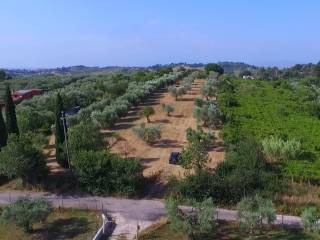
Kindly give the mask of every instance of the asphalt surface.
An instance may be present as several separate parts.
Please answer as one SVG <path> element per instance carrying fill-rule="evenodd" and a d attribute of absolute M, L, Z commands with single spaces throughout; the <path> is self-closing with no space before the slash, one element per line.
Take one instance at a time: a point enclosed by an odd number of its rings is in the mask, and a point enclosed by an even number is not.
<path fill-rule="evenodd" d="M 100 210 L 109 215 L 113 216 L 117 226 L 116 227 L 113 234 L 115 236 L 124 235 L 130 238 L 134 236 L 138 224 L 141 230 L 149 226 L 158 219 L 165 217 L 165 210 L 164 203 L 158 200 L 146 200 L 124 199 L 109 197 L 81 196 L 59 195 L 41 192 L 37 193 L 29 192 L 11 191 L 13 192 L 0 192 L 0 205 L 7 205 L 13 202 L 18 198 L 22 196 L 30 196 L 31 198 L 42 197 L 52 202 L 55 207 Z M 274 224 L 277 225 L 285 225 L 288 227 L 301 227 L 301 219 L 295 216 L 277 215 L 277 219 Z M 233 221 L 238 219 L 236 211 L 224 209 L 217 209 L 217 213 L 214 217 L 220 220 Z M 189 207 L 182 207 L 183 210 L 188 211 Z"/>

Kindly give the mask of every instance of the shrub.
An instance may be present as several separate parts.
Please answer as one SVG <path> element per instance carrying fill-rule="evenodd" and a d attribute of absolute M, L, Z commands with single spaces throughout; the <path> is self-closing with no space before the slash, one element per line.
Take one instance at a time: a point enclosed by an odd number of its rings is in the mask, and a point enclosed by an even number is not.
<path fill-rule="evenodd" d="M 70 152 L 71 154 L 75 154 L 80 151 L 83 150 L 99 150 L 104 148 L 106 144 L 105 143 L 101 134 L 100 129 L 97 125 L 92 122 L 83 122 L 69 129 L 69 144 Z"/>
<path fill-rule="evenodd" d="M 201 202 L 193 202 L 192 207 L 191 213 L 185 213 L 179 208 L 178 203 L 174 198 L 171 197 L 166 200 L 165 206 L 167 215 L 170 222 L 170 226 L 173 231 L 182 233 L 187 234 L 189 239 L 197 239 L 201 236 L 202 237 L 207 234 L 213 231 L 214 227 L 214 219 L 213 217 L 216 211 L 211 198 L 209 198 Z"/>
<path fill-rule="evenodd" d="M 133 128 L 133 132 L 141 139 L 149 144 L 151 144 L 155 142 L 161 138 L 161 129 L 159 125 L 154 125 L 150 127 L 146 127 L 145 124 L 141 123 L 139 127 Z"/>
<path fill-rule="evenodd" d="M 2 215 L 2 219 L 7 222 L 14 222 L 17 226 L 22 228 L 26 232 L 32 231 L 32 224 L 45 221 L 53 209 L 52 204 L 41 198 L 35 199 L 33 200 L 27 197 L 20 198 L 14 203 L 3 209 Z"/>
<path fill-rule="evenodd" d="M 215 139 L 215 137 L 213 133 L 209 132 L 208 133 L 203 131 L 204 130 L 200 127 L 198 127 L 197 130 L 193 130 L 192 128 L 188 128 L 186 131 L 186 137 L 188 142 L 198 142 L 198 143 L 203 145 L 205 148 L 209 148 L 213 143 Z"/>
<path fill-rule="evenodd" d="M 207 102 L 201 107 L 196 107 L 193 114 L 195 118 L 199 121 L 203 122 L 203 125 L 206 127 L 217 128 L 219 125 L 221 121 L 221 115 L 217 105 L 216 104 L 211 102 Z"/>
<path fill-rule="evenodd" d="M 258 195 L 253 196 L 255 197 L 245 197 L 238 203 L 237 208 L 237 213 L 242 227 L 248 230 L 252 233 L 254 229 L 258 227 L 262 227 L 264 222 L 270 224 L 276 220 L 276 213 L 271 200 L 265 199 Z"/>
<path fill-rule="evenodd" d="M 267 138 L 262 141 L 263 151 L 267 158 L 270 162 L 275 162 L 282 161 L 293 160 L 298 157 L 301 151 L 301 144 L 300 142 L 293 139 L 291 140 L 282 140 L 281 138 L 277 138 L 272 136 L 273 137 Z"/>
<path fill-rule="evenodd" d="M 209 160 L 209 157 L 205 149 L 205 146 L 199 142 L 197 141 L 193 141 L 195 142 L 189 142 L 187 146 L 182 150 L 179 161 L 182 167 L 189 170 L 190 169 L 195 169 L 198 171 L 203 169 Z"/>
<path fill-rule="evenodd" d="M 87 151 L 83 150 L 78 152 L 74 157 L 73 164 L 75 172 L 81 187 L 86 191 L 93 194 L 106 195 L 114 193 L 123 194 L 129 196 L 135 195 L 140 188 L 143 179 L 141 167 L 138 160 L 134 159 L 123 159 L 117 155 L 109 152 L 110 151 Z"/>
<path fill-rule="evenodd" d="M 170 113 L 174 112 L 175 108 L 174 105 L 165 104 L 161 104 L 161 110 L 166 113 L 167 113 L 167 116 L 170 116 Z"/>
<path fill-rule="evenodd" d="M 319 215 L 317 211 L 316 207 L 308 207 L 302 212 L 301 217 L 301 219 L 304 230 L 305 229 L 312 232 L 318 232 L 320 229 L 320 222 Z"/>
<path fill-rule="evenodd" d="M 38 179 L 43 177 L 47 174 L 47 170 L 45 162 L 43 157 L 41 151 L 34 147 L 33 143 L 27 136 L 23 135 L 19 136 L 15 135 L 9 135 L 8 141 L 6 146 L 1 149 L 0 160 L 0 173 L 10 178 L 21 178 L 24 183 L 35 183 Z"/>

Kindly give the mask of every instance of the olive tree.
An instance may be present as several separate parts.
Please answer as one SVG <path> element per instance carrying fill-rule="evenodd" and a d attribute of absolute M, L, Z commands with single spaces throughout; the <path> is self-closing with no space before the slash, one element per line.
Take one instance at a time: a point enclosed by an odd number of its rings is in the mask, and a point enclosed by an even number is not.
<path fill-rule="evenodd" d="M 276 219 L 276 213 L 271 200 L 262 198 L 260 195 L 256 195 L 252 197 L 244 197 L 237 205 L 237 213 L 242 227 L 248 230 L 252 233 L 258 227 L 262 227 L 264 223 L 269 224 L 273 223 Z"/>
<path fill-rule="evenodd" d="M 175 108 L 175 107 L 174 105 L 166 104 L 161 104 L 161 110 L 166 113 L 167 113 L 167 116 L 170 116 L 170 113 L 174 112 Z"/>
<path fill-rule="evenodd" d="M 188 170 L 194 169 L 197 171 L 199 171 L 203 169 L 209 160 L 209 157 L 204 145 L 200 142 L 196 141 L 191 141 L 193 142 L 189 142 L 187 146 L 183 148 L 182 152 L 181 153 L 179 161 L 182 167 L 183 167 Z"/>
<path fill-rule="evenodd" d="M 139 127 L 133 128 L 133 132 L 141 139 L 146 142 L 146 143 L 151 144 L 155 142 L 161 138 L 161 129 L 159 125 L 155 125 L 148 127 L 144 126 L 146 125 L 142 123 Z"/>
<path fill-rule="evenodd" d="M 301 215 L 301 219 L 304 230 L 305 229 L 312 232 L 318 232 L 320 229 L 320 218 L 316 207 L 306 207 L 308 208 L 304 209 Z"/>
<path fill-rule="evenodd" d="M 139 113 L 140 116 L 142 117 L 146 117 L 148 123 L 150 123 L 150 116 L 156 113 L 155 112 L 155 111 L 153 107 L 147 106 L 145 107 L 143 107 Z"/>
<path fill-rule="evenodd" d="M 193 114 L 194 114 L 194 117 L 199 121 L 204 123 L 202 124 L 206 127 L 217 128 L 219 125 L 221 121 L 221 115 L 219 110 L 217 104 L 210 102 L 203 104 L 202 107 L 196 107 Z"/>
<path fill-rule="evenodd" d="M 170 222 L 170 227 L 173 231 L 183 233 L 188 235 L 188 239 L 197 239 L 210 233 L 214 230 L 215 224 L 214 219 L 215 211 L 216 211 L 211 198 L 209 198 L 201 202 L 193 202 L 191 207 L 191 211 L 186 211 L 188 210 L 183 211 L 179 208 L 177 200 L 171 197 L 166 199 L 165 206 L 167 215 Z"/>
<path fill-rule="evenodd" d="M 20 227 L 26 232 L 30 232 L 34 223 L 42 222 L 46 220 L 49 215 L 53 210 L 53 208 L 51 203 L 42 198 L 32 199 L 28 197 L 22 197 L 18 199 L 18 200 L 7 207 L 4 208 L 2 214 L 2 219 L 6 222 L 11 222 L 15 223 L 19 227 Z"/>
<path fill-rule="evenodd" d="M 45 162 L 41 150 L 37 149 L 33 144 L 30 138 L 25 135 L 18 136 L 14 134 L 10 134 L 8 140 L 7 145 L 1 149 L 0 160 L 0 173 L 10 178 L 21 178 L 24 183 L 29 183 L 33 184 L 40 178 L 44 177 L 47 173 L 46 163 Z"/>

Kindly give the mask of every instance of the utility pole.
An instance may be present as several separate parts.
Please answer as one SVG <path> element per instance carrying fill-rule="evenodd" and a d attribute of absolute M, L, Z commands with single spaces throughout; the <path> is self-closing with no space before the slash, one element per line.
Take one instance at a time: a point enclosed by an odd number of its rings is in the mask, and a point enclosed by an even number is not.
<path fill-rule="evenodd" d="M 65 115 L 63 109 L 61 112 L 61 117 L 60 119 L 62 120 L 64 133 L 65 141 L 65 145 L 66 149 L 67 157 L 69 168 L 70 170 L 71 168 L 71 167 L 69 155 L 68 145 L 67 134 L 65 120 Z"/>

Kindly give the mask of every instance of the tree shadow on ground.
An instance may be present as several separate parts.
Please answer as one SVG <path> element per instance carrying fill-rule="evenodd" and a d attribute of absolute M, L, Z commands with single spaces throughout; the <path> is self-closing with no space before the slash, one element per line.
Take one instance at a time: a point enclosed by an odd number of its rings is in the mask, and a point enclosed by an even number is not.
<path fill-rule="evenodd" d="M 177 142 L 179 141 L 168 139 L 161 139 L 161 140 L 154 144 L 153 143 L 153 147 L 166 148 L 179 148 L 183 146 Z"/>
<path fill-rule="evenodd" d="M 87 233 L 90 229 L 88 220 L 85 218 L 70 217 L 72 218 L 60 219 L 58 219 L 50 223 L 46 224 L 46 227 L 35 230 L 34 232 L 36 235 L 40 235 L 43 239 L 53 240 L 62 239 L 71 239 L 76 237 L 82 234 Z"/>

